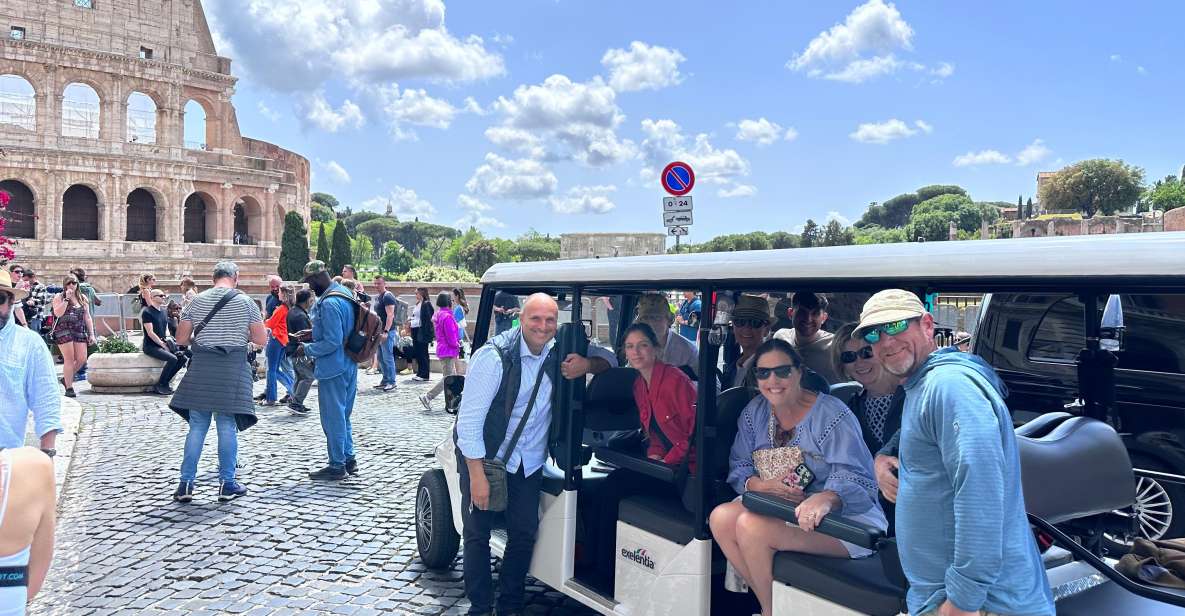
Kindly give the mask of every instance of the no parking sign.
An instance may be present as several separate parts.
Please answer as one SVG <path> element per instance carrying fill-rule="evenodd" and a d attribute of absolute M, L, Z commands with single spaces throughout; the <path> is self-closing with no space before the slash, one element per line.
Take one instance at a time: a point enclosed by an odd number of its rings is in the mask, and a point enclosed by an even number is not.
<path fill-rule="evenodd" d="M 693 170 L 687 163 L 676 161 L 667 165 L 664 169 L 660 177 L 661 184 L 668 193 L 674 196 L 681 196 L 685 195 L 691 191 L 695 182 L 695 178 Z"/>

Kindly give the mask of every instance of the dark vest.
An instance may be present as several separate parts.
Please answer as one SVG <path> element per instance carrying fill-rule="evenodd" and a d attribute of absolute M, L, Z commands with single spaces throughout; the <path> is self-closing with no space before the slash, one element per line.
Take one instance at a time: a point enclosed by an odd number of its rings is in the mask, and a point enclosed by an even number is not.
<path fill-rule="evenodd" d="M 521 337 L 521 328 L 515 328 L 496 336 L 487 342 L 486 346 L 492 346 L 499 354 L 502 366 L 502 378 L 499 388 L 492 401 L 483 426 L 483 438 L 487 459 L 495 458 L 509 431 L 509 421 L 520 390 L 522 371 L 522 364 L 520 351 Z M 558 364 L 554 347 L 545 359 L 541 369 L 545 378 L 552 379 L 553 393 L 555 388 Z M 538 413 L 545 404 L 550 405 L 550 401 L 536 399 L 532 414 Z M 454 428 L 454 443 L 457 437 Z"/>

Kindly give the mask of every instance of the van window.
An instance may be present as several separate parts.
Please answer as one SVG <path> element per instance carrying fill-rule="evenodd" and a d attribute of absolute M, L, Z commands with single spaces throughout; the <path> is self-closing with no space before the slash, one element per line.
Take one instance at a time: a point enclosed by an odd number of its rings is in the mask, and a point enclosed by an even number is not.
<path fill-rule="evenodd" d="M 1028 352 L 1028 359 L 1036 361 L 1074 362 L 1085 341 L 1085 333 L 1083 321 L 1083 304 L 1075 297 L 1066 297 L 1053 304 L 1045 313 L 1033 336 Z"/>
<path fill-rule="evenodd" d="M 1118 369 L 1123 369 L 1181 374 L 1185 373 L 1185 295 L 1149 294 L 1145 295 L 1121 295 L 1126 332 L 1123 351 L 1119 353 Z"/>

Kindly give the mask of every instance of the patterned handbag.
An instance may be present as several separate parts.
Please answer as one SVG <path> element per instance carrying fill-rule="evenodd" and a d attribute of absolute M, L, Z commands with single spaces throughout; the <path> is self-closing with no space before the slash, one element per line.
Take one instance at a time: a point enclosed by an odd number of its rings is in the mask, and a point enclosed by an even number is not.
<path fill-rule="evenodd" d="M 752 455 L 754 465 L 761 479 L 765 480 L 774 479 L 783 479 L 789 477 L 799 465 L 803 464 L 805 458 L 800 448 L 796 446 L 782 446 L 754 451 Z"/>

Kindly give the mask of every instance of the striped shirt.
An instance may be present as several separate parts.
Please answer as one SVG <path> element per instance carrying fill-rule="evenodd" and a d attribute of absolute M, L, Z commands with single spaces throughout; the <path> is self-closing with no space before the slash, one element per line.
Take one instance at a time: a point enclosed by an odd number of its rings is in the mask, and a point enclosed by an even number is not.
<path fill-rule="evenodd" d="M 262 318 L 259 308 L 253 300 L 245 294 L 240 294 L 225 305 L 195 339 L 202 346 L 225 346 L 229 347 L 246 346 L 249 340 L 249 325 L 262 322 Z M 189 305 L 182 310 L 181 321 L 190 321 L 195 328 L 202 322 L 217 303 L 231 289 L 223 287 L 214 287 L 197 295 Z"/>

